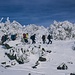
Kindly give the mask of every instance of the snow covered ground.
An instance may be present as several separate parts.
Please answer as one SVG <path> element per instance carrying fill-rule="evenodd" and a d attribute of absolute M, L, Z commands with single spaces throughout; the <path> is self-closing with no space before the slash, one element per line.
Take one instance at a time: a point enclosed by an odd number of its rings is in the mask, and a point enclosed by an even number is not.
<path fill-rule="evenodd" d="M 0 75 L 70 75 L 70 73 L 75 73 L 75 43 L 74 44 L 75 40 L 74 41 L 75 37 L 75 24 L 73 24 L 67 21 L 62 22 L 58 22 L 54 21 L 54 24 L 50 25 L 50 27 L 46 28 L 42 26 L 37 26 L 33 24 L 27 26 L 23 26 L 17 22 L 16 21 L 10 22 L 9 18 L 7 18 L 7 20 L 4 24 L 1 20 L 0 25 Z M 10 45 L 13 48 L 7 49 L 3 46 L 1 44 L 1 37 L 5 34 L 7 34 L 9 38 L 10 39 L 6 41 L 6 44 Z M 52 44 L 42 44 L 42 35 L 46 35 L 46 43 L 48 42 L 47 38 L 48 34 L 52 34 L 54 40 L 52 40 Z M 28 44 L 25 44 L 23 40 L 22 41 L 23 35 L 23 33 L 28 33 L 29 35 L 28 40 Z M 65 63 L 66 64 L 68 68 L 64 70 L 58 70 L 57 67 L 63 63 Z M 31 35 L 35 34 L 36 34 L 36 44 L 32 44 L 32 42 L 30 38 Z M 12 34 L 14 34 L 17 33 L 17 37 L 15 41 L 12 41 L 10 37 L 11 37 Z M 46 61 L 38 61 L 39 57 L 43 55 L 45 59 L 46 57 Z M 23 64 L 19 64 L 17 60 L 23 61 L 24 62 Z M 13 58 L 11 58 L 15 60 L 13 60 L 9 59 L 8 56 L 9 54 L 10 58 L 13 54 Z M 36 65 L 37 62 L 37 64 L 36 68 L 32 68 Z"/>
<path fill-rule="evenodd" d="M 47 61 L 43 62 L 39 62 L 39 65 L 37 66 L 38 67 L 33 69 L 32 66 L 34 65 L 38 58 L 37 54 L 30 54 L 29 59 L 31 60 L 27 63 L 22 64 L 18 64 L 15 60 L 16 64 L 17 65 L 9 67 L 5 68 L 5 65 L 7 64 L 11 65 L 11 62 L 13 62 L 13 60 L 11 61 L 5 54 L 6 51 L 7 53 L 7 49 L 4 49 L 2 45 L 0 45 L 0 75 L 70 75 L 70 73 L 75 73 L 75 51 L 73 50 L 72 49 L 73 43 L 74 45 L 74 40 L 59 41 L 57 41 L 53 40 L 53 43 L 48 45 L 46 44 L 42 44 L 40 45 L 46 49 L 46 50 L 50 50 L 52 51 L 51 53 L 47 53 L 46 55 Z M 68 67 L 68 69 L 66 70 L 57 70 L 57 68 L 61 63 L 65 63 Z M 3 64 L 1 63 L 4 62 L 6 61 L 6 64 Z M 18 42 L 18 40 L 16 42 L 14 41 L 13 45 L 14 43 Z M 26 45 L 28 46 L 26 46 L 24 47 L 28 47 L 30 45 Z M 32 44 L 31 47 L 33 46 Z M 37 43 L 36 45 L 38 45 Z M 11 42 L 10 43 L 11 45 Z"/>

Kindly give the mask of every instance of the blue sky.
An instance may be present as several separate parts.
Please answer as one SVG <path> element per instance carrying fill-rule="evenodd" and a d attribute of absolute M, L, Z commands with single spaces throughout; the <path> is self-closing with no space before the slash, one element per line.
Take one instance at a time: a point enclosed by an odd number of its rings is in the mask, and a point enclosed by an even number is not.
<path fill-rule="evenodd" d="M 11 21 L 15 20 L 22 24 L 23 25 L 34 24 L 38 25 L 42 25 L 46 27 L 53 23 L 54 20 L 59 21 L 63 21 L 67 20 L 71 22 L 75 23 L 75 0 L 0 0 L 0 18 L 3 17 L 4 17 L 4 21 L 7 17 L 11 17 L 10 18 Z"/>

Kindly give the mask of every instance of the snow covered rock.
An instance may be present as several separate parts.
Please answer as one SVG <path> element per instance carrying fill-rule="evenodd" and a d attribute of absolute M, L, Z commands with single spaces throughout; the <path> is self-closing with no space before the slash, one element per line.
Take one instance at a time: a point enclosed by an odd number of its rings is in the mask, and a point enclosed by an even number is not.
<path fill-rule="evenodd" d="M 70 73 L 70 75 L 75 75 L 75 73 Z"/>
<path fill-rule="evenodd" d="M 67 70 L 68 68 L 68 66 L 64 63 L 63 63 L 56 68 L 59 70 Z"/>
<path fill-rule="evenodd" d="M 46 58 L 42 57 L 41 58 L 40 56 L 38 61 L 44 62 L 45 60 L 46 62 Z"/>

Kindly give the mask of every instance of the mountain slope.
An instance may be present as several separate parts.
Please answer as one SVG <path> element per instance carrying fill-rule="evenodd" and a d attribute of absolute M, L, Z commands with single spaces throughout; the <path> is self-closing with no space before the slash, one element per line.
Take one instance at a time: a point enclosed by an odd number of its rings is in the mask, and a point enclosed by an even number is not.
<path fill-rule="evenodd" d="M 18 35 L 17 39 L 13 41 L 14 40 L 7 40 L 5 43 L 11 47 L 8 50 L 4 45 L 0 45 L 0 75 L 11 75 L 9 74 L 14 75 L 12 74 L 17 75 L 18 73 L 18 75 L 22 74 L 23 75 L 71 75 L 69 74 L 75 72 L 75 55 L 74 51 L 75 52 L 72 47 L 74 46 L 74 41 L 73 39 L 75 38 L 74 35 L 74 31 L 75 27 L 74 24 L 71 23 L 67 21 L 63 22 L 56 22 L 55 20 L 54 24 L 50 25 L 49 29 L 42 26 L 38 26 L 33 24 L 27 26 L 23 26 L 17 22 L 16 21 L 10 22 L 9 18 L 7 18 L 7 21 L 5 23 L 1 22 L 0 25 L 0 38 L 3 36 L 1 35 L 8 34 L 8 36 L 12 36 L 10 35 L 17 33 Z M 47 35 L 50 34 L 48 33 L 52 34 L 53 38 L 52 40 L 52 44 L 47 44 L 48 40 L 46 39 L 46 43 L 44 44 L 43 45 L 42 40 L 41 38 L 44 33 L 47 39 Z M 24 43 L 26 42 L 22 41 L 21 42 L 22 36 L 23 33 L 27 33 L 29 34 L 29 38 L 28 39 L 29 43 Z M 57 67 L 61 64 L 64 63 L 67 65 L 68 69 L 60 70 L 57 69 Z M 31 43 L 30 36 L 34 34 L 36 34 L 36 43 L 34 44 Z M 40 58 L 40 57 L 44 58 L 42 62 Z"/>
<path fill-rule="evenodd" d="M 28 50 L 28 48 L 30 49 L 30 53 L 28 57 L 29 58 L 29 62 L 27 63 L 21 64 L 21 65 L 16 62 L 16 65 L 14 66 L 11 65 L 12 66 L 7 69 L 6 70 L 2 68 L 1 70 L 1 66 L 0 67 L 1 71 L 0 69 L 0 74 L 5 75 L 6 72 L 8 75 L 10 75 L 10 73 L 12 73 L 11 75 L 13 74 L 16 75 L 16 74 L 20 75 L 19 71 L 20 71 L 22 75 L 26 74 L 31 73 L 31 75 L 33 74 L 34 75 L 40 75 L 44 74 L 45 75 L 51 75 L 49 74 L 53 75 L 57 74 L 55 75 L 69 75 L 71 73 L 75 72 L 74 68 L 75 66 L 75 57 L 74 59 L 75 55 L 75 54 L 73 50 L 72 51 L 72 46 L 74 41 L 70 40 L 66 40 L 68 41 L 53 41 L 53 44 L 48 45 L 44 44 L 46 45 L 41 44 L 41 47 L 45 48 L 45 50 L 49 50 L 49 49 L 53 52 L 49 53 L 46 53 L 45 57 L 47 58 L 47 61 L 43 62 L 39 62 L 39 66 L 38 64 L 37 68 L 33 69 L 32 66 L 36 64 L 35 63 L 38 59 L 38 53 L 35 53 L 34 51 L 34 55 L 31 51 L 31 48 L 34 47 L 33 45 L 29 48 L 29 45 L 21 46 L 17 47 L 19 50 L 22 46 L 23 49 L 26 49 L 26 46 Z M 4 54 L 3 56 L 4 52 L 7 52 L 7 50 L 2 48 L 2 50 L 0 45 L 0 58 L 1 56 L 0 62 L 6 61 L 6 64 L 10 64 L 9 65 L 14 61 L 10 61 L 8 58 L 8 57 L 5 56 L 4 58 Z M 68 69 L 66 70 L 57 70 L 57 67 L 62 63 L 64 62 L 68 67 Z M 38 48 L 35 48 L 36 51 Z M 37 46 L 40 44 L 35 45 Z M 0 66 L 1 65 L 2 65 L 1 63 Z"/>

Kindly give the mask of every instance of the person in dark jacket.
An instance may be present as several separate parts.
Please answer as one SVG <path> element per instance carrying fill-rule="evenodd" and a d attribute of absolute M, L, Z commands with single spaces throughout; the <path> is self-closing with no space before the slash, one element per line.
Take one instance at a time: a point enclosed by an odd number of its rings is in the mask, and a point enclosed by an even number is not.
<path fill-rule="evenodd" d="M 2 44 L 8 39 L 8 35 L 3 35 L 1 39 L 2 43 Z"/>
<path fill-rule="evenodd" d="M 45 34 L 44 36 L 43 34 L 42 37 L 43 44 L 45 44 L 46 38 Z"/>
<path fill-rule="evenodd" d="M 49 34 L 47 37 L 48 41 L 48 44 L 52 44 L 52 40 L 50 39 L 52 39 L 52 35 Z"/>
<path fill-rule="evenodd" d="M 36 43 L 35 40 L 35 38 L 36 34 L 33 35 L 29 38 L 32 40 L 32 44 Z"/>

